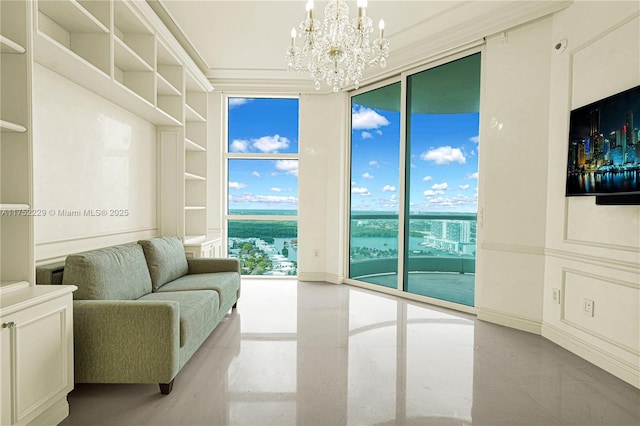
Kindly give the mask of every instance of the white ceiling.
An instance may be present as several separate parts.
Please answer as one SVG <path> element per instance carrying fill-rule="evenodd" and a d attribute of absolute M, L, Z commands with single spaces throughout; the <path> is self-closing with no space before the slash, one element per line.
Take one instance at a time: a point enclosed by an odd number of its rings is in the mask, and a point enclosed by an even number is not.
<path fill-rule="evenodd" d="M 147 0 L 216 86 L 235 87 L 278 86 L 292 88 L 312 88 L 305 76 L 287 71 L 284 53 L 290 42 L 290 32 L 304 17 L 306 0 L 226 0 Z M 385 20 L 385 36 L 390 40 L 390 56 L 387 70 L 370 70 L 368 80 L 379 78 L 411 63 L 417 64 L 442 51 L 472 42 L 568 6 L 571 2 L 507 0 L 495 1 L 474 0 L 470 1 L 400 0 L 369 0 L 368 15 L 376 22 L 381 18 Z M 315 1 L 315 17 L 320 18 L 326 2 Z M 352 14 L 355 18 L 356 0 L 347 0 Z"/>

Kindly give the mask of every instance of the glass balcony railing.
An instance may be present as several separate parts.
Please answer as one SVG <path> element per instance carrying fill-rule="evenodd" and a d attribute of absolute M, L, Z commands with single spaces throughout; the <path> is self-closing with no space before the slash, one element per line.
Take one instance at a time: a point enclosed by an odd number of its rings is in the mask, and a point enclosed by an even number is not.
<path fill-rule="evenodd" d="M 476 213 L 426 213 L 428 214 L 410 214 L 404 264 L 409 276 L 404 285 L 406 291 L 473 306 L 473 300 L 476 248 Z M 398 257 L 398 214 L 383 214 L 351 213 L 350 265 L 349 276 L 354 279 L 397 289 Z M 451 282 L 455 278 L 455 283 L 444 285 L 445 280 Z M 455 289 L 456 295 L 447 295 Z M 451 273 L 460 275 L 452 278 Z"/>

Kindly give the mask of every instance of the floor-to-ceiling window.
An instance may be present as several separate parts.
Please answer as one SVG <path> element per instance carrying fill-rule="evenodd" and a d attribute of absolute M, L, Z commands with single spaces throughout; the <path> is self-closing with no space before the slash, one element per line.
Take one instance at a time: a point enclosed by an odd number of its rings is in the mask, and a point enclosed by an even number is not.
<path fill-rule="evenodd" d="M 475 274 L 480 78 L 480 52 L 444 64 L 404 75 L 401 81 L 390 86 L 355 94 L 352 99 L 350 262 L 349 278 L 383 286 L 462 305 L 474 306 Z M 403 130 L 392 143 L 388 137 L 385 158 L 396 167 L 395 174 L 377 174 L 395 182 L 379 185 L 373 168 L 364 171 L 362 166 L 371 160 L 376 167 L 381 147 L 372 143 L 377 130 L 384 137 L 386 128 Z M 380 208 L 382 199 L 373 190 L 390 189 L 394 191 L 385 209 Z M 374 125 L 373 132 L 361 128 L 361 115 Z M 376 95 L 384 91 L 385 103 L 378 102 Z M 368 187 L 360 182 L 372 182 Z"/>
<path fill-rule="evenodd" d="M 226 217 L 228 254 L 241 260 L 242 275 L 297 275 L 298 156 L 298 98 L 260 98 L 228 97 L 227 102 L 227 213 Z"/>
<path fill-rule="evenodd" d="M 397 82 L 352 97 L 351 102 L 352 117 L 351 151 L 350 248 L 349 252 L 350 266 L 350 277 L 374 284 L 396 288 L 396 284 L 391 273 L 398 273 L 399 223 L 399 200 L 398 196 L 400 176 L 400 118 L 401 84 Z"/>

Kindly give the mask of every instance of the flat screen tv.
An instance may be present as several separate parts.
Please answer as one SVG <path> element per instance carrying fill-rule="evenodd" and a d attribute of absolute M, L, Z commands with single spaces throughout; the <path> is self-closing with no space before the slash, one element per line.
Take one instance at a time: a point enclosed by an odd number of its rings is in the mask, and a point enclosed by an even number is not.
<path fill-rule="evenodd" d="M 599 196 L 617 196 L 627 200 L 640 200 L 640 85 L 571 111 L 570 120 L 566 188 L 566 196 L 594 195 Z"/>

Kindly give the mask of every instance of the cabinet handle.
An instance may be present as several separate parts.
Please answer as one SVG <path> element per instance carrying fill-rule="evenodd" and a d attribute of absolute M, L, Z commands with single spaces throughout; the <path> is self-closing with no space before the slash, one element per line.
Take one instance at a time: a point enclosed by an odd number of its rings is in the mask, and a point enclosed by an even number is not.
<path fill-rule="evenodd" d="M 12 320 L 11 322 L 3 323 L 2 327 L 4 328 L 8 328 L 10 329 L 15 327 L 15 324 Z"/>

